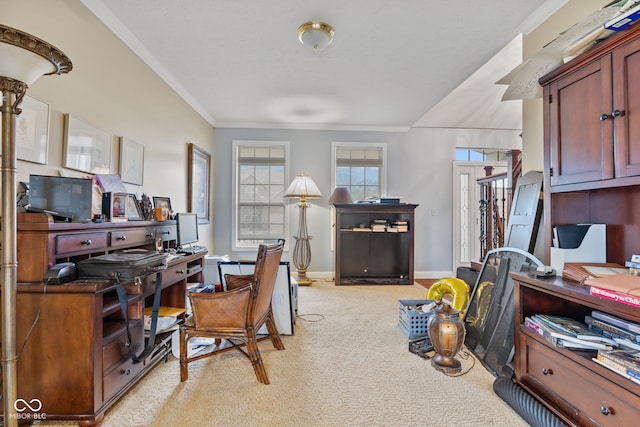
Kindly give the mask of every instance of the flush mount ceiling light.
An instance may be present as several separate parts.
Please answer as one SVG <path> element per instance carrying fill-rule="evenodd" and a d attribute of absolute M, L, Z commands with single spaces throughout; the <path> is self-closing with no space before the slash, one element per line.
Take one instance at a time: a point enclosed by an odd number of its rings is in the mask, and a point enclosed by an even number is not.
<path fill-rule="evenodd" d="M 334 31 L 332 27 L 324 22 L 312 21 L 301 25 L 298 29 L 298 37 L 301 43 L 315 51 L 319 51 L 324 49 L 333 41 L 334 35 Z"/>

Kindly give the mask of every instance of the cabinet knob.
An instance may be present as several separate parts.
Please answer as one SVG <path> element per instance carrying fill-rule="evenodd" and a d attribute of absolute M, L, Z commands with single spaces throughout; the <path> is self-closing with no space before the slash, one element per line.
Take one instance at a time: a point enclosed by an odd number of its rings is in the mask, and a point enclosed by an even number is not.
<path fill-rule="evenodd" d="M 175 272 L 178 274 L 180 274 L 180 275 L 185 273 L 185 271 L 183 270 L 179 270 Z"/>
<path fill-rule="evenodd" d="M 154 236 L 153 233 L 146 233 L 146 237 L 151 238 L 155 237 Z"/>
<path fill-rule="evenodd" d="M 602 114 L 599 119 L 601 120 L 599 121 L 604 121 L 608 119 L 609 117 L 609 115 L 607 114 Z"/>
<path fill-rule="evenodd" d="M 128 375 L 127 376 L 131 374 L 131 370 L 130 369 L 126 369 L 124 372 L 124 375 Z"/>
<path fill-rule="evenodd" d="M 617 109 L 612 112 L 612 117 L 618 117 L 623 115 L 623 112 L 619 110 L 618 111 Z"/>
<path fill-rule="evenodd" d="M 613 412 L 607 407 L 603 406 L 600 408 L 600 412 L 604 415 L 606 416 L 611 414 Z"/>
<path fill-rule="evenodd" d="M 542 368 L 541 372 L 542 372 L 543 375 L 549 375 L 553 373 L 551 369 L 547 368 Z"/>
<path fill-rule="evenodd" d="M 124 236 L 119 236 L 115 239 L 122 241 L 126 240 L 126 236 L 122 235 Z"/>
<path fill-rule="evenodd" d="M 86 239 L 81 242 L 83 246 L 84 245 L 88 246 L 92 244 L 92 240 L 90 239 Z"/>

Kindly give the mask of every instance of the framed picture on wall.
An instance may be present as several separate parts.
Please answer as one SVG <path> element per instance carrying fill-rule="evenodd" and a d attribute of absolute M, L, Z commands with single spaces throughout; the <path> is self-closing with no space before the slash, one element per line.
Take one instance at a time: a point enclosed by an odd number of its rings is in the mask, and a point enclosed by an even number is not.
<path fill-rule="evenodd" d="M 64 141 L 64 167 L 80 171 L 96 174 L 100 173 L 103 174 L 109 173 L 110 167 L 112 139 L 112 135 L 93 126 L 69 114 L 65 114 Z"/>
<path fill-rule="evenodd" d="M 18 159 L 41 164 L 47 164 L 48 158 L 48 145 L 50 113 L 50 105 L 26 94 L 20 106 L 22 110 L 21 114 L 16 117 L 15 128 L 16 154 Z M 0 133 L 3 128 L 0 122 Z"/>
<path fill-rule="evenodd" d="M 198 223 L 209 223 L 210 219 L 209 207 L 210 205 L 209 195 L 210 191 L 209 187 L 211 162 L 211 155 L 194 144 L 188 143 L 188 212 L 196 213 L 198 218 Z"/>
<path fill-rule="evenodd" d="M 136 143 L 126 138 L 122 137 L 120 140 L 120 176 L 123 182 L 139 185 L 143 185 L 144 148 L 142 145 Z"/>

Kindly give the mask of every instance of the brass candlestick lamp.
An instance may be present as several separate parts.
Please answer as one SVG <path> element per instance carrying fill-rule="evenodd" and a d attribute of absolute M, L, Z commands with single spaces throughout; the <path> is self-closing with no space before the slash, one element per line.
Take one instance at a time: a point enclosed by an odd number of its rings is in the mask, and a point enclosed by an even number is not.
<path fill-rule="evenodd" d="M 72 63 L 61 51 L 42 40 L 31 35 L 4 25 L 0 25 L 0 92 L 2 92 L 2 104 L 0 108 L 2 116 L 2 156 L 1 165 L 2 205 L 0 225 L 0 240 L 2 244 L 1 286 L 2 334 L 3 412 L 5 426 L 17 426 L 18 418 L 14 404 L 17 399 L 17 355 L 16 330 L 17 258 L 16 158 L 15 141 L 15 117 L 21 113 L 19 106 L 25 96 L 28 85 L 33 84 L 41 75 L 62 74 L 71 71 Z"/>
<path fill-rule="evenodd" d="M 306 210 L 309 206 L 305 199 L 317 198 L 321 198 L 322 195 L 312 178 L 302 173 L 295 177 L 286 191 L 283 197 L 297 197 L 301 200 L 297 205 L 300 209 L 299 223 L 298 228 L 298 234 L 294 236 L 295 244 L 292 259 L 297 271 L 297 276 L 296 281 L 300 286 L 311 285 L 312 280 L 308 278 L 306 274 L 311 260 L 311 248 L 309 240 L 312 238 L 307 233 Z"/>

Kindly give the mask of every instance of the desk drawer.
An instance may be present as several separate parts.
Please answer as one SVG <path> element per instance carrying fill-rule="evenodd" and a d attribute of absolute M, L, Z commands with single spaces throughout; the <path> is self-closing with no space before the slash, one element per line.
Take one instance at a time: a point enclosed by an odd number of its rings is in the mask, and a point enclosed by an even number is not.
<path fill-rule="evenodd" d="M 117 230 L 111 232 L 111 248 L 130 247 L 143 245 L 153 243 L 154 241 L 154 235 L 148 228 L 133 228 L 135 229 Z"/>
<path fill-rule="evenodd" d="M 186 279 L 187 275 L 187 263 L 185 262 L 170 267 L 163 271 L 162 277 L 162 284 L 163 288 L 167 286 L 178 282 Z M 155 275 L 152 280 L 155 284 Z"/>
<path fill-rule="evenodd" d="M 177 229 L 175 225 L 164 225 L 160 226 L 157 226 L 155 230 L 155 234 L 157 238 L 161 238 L 163 242 L 177 239 Z"/>
<path fill-rule="evenodd" d="M 526 375 L 542 385 L 539 391 L 548 396 L 547 390 L 558 396 L 575 407 L 577 413 L 581 412 L 600 425 L 605 426 L 633 425 L 640 417 L 639 397 L 564 356 L 558 352 L 532 339 L 527 338 L 526 367 Z M 630 381 L 621 376 L 619 381 Z"/>
<path fill-rule="evenodd" d="M 134 364 L 130 357 L 128 360 L 118 365 L 103 377 L 103 401 L 107 401 L 126 386 L 131 381 L 142 371 L 144 364 L 140 363 Z"/>
<path fill-rule="evenodd" d="M 118 364 L 125 362 L 130 358 L 130 352 L 127 343 L 126 331 L 103 346 L 103 373 L 108 373 Z M 131 325 L 130 331 L 134 345 L 134 350 L 136 353 L 140 353 L 143 347 L 144 335 L 142 322 L 139 321 Z"/>
<path fill-rule="evenodd" d="M 83 253 L 91 253 L 100 252 L 106 250 L 108 246 L 108 232 L 91 232 L 93 233 L 61 234 L 55 236 L 55 246 L 56 258 L 61 258 L 69 255 L 73 255 Z"/>

